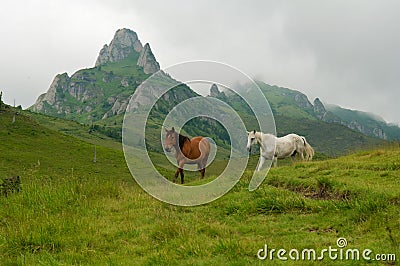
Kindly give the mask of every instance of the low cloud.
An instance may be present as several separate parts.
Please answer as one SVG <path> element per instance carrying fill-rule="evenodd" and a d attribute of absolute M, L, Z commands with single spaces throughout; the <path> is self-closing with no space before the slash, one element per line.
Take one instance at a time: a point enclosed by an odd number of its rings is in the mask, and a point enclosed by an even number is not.
<path fill-rule="evenodd" d="M 117 29 L 127 27 L 137 32 L 142 42 L 149 42 L 155 55 L 162 67 L 189 60 L 206 59 L 223 62 L 234 66 L 268 83 L 288 87 L 305 92 L 312 99 L 317 96 L 327 102 L 338 104 L 350 108 L 373 112 L 392 122 L 400 123 L 398 100 L 400 96 L 397 60 L 400 56 L 400 34 L 398 28 L 400 24 L 400 1 L 331 1 L 322 3 L 318 1 L 254 1 L 247 4 L 241 1 L 220 2 L 210 1 L 185 2 L 181 1 L 160 1 L 156 3 L 145 1 L 47 1 L 23 2 L 14 1 L 3 4 L 0 13 L 0 33 L 3 40 L 0 45 L 0 54 L 2 61 L 0 68 L 0 79 L 5 98 L 9 103 L 14 98 L 26 108 L 41 94 L 46 91 L 56 73 L 67 72 L 72 73 L 80 68 L 92 67 L 103 44 L 108 43 Z"/>

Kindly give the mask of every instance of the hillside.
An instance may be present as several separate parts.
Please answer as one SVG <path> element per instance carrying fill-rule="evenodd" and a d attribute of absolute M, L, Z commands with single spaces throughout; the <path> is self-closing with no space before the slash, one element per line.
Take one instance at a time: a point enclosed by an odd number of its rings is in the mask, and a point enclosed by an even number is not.
<path fill-rule="evenodd" d="M 139 107 L 149 104 L 149 100 L 157 91 L 162 84 L 177 83 L 169 74 L 159 71 L 160 77 L 154 87 L 147 89 L 140 89 L 139 85 L 152 74 L 161 69 L 148 43 L 143 46 L 136 33 L 128 29 L 122 29 L 117 31 L 109 44 L 104 46 L 99 53 L 94 67 L 86 69 L 79 70 L 70 76 L 66 73 L 57 75 L 46 93 L 42 94 L 29 110 L 54 117 L 72 120 L 88 125 L 91 130 L 99 132 L 121 142 L 121 127 L 124 113 L 133 93 L 137 92 L 131 106 Z M 342 155 L 354 150 L 373 147 L 382 143 L 379 139 L 388 140 L 400 140 L 400 128 L 388 125 L 383 121 L 372 116 L 365 117 L 354 111 L 326 106 L 317 98 L 311 103 L 305 94 L 297 91 L 267 84 L 261 81 L 256 81 L 269 101 L 276 120 L 277 130 L 279 136 L 292 132 L 306 136 L 311 144 L 316 147 L 319 152 L 332 156 Z M 154 136 L 159 136 L 163 119 L 174 106 L 187 99 L 199 95 L 186 85 L 182 84 L 169 92 L 158 100 L 148 122 L 149 136 L 148 145 L 151 151 L 161 152 L 161 146 L 155 144 Z M 223 127 L 216 122 L 209 119 L 192 120 L 185 128 L 184 133 L 192 136 L 201 135 L 212 137 L 222 148 L 229 149 L 229 137 Z M 235 95 L 219 91 L 218 86 L 210 87 L 210 95 L 221 99 L 237 110 L 248 128 L 258 128 L 254 116 L 246 104 Z"/>
<path fill-rule="evenodd" d="M 119 147 L 115 145 L 115 141 L 99 133 L 91 134 L 86 134 L 85 128 L 80 124 L 63 120 L 59 121 L 50 117 L 42 118 L 40 125 L 35 118 L 19 110 L 14 123 L 12 123 L 13 115 L 18 111 L 11 107 L 7 106 L 7 108 L 0 111 L 0 127 L 1 161 L 0 177 L 14 175 L 29 176 L 40 173 L 50 178 L 52 175 L 59 176 L 72 174 L 81 175 L 95 175 L 100 169 L 111 176 L 113 171 L 112 168 L 116 163 L 120 165 L 126 163 Z M 75 128 L 74 132 L 69 135 L 61 133 L 58 130 Z M 97 161 L 100 163 L 93 163 L 94 151 L 94 147 L 93 143 L 97 145 Z M 50 129 L 42 124 L 54 123 L 55 130 Z M 70 135 L 76 135 L 82 139 L 86 139 L 86 141 L 81 140 Z"/>
<path fill-rule="evenodd" d="M 86 142 L 97 145 L 115 149 L 121 149 L 121 143 L 117 140 L 121 137 L 120 127 L 114 126 L 116 127 L 94 124 L 96 125 L 86 125 L 72 120 L 68 120 L 56 117 L 33 112 L 24 110 L 24 111 L 19 112 L 29 118 L 34 123 L 36 123 L 45 128 L 49 130 L 71 136 Z M 113 123 L 117 121 L 117 117 L 114 117 Z M 122 120 L 118 120 L 120 124 Z"/>
<path fill-rule="evenodd" d="M 336 124 L 341 125 L 370 137 L 386 140 L 400 140 L 400 128 L 396 126 L 388 124 L 381 118 L 375 115 L 355 110 L 351 110 L 330 104 L 323 104 L 319 98 L 317 98 L 311 103 L 306 95 L 298 91 L 281 87 L 269 85 L 261 81 L 257 81 L 258 84 L 267 98 L 275 115 L 280 116 L 286 116 L 290 118 L 303 119 L 318 120 L 332 124 Z"/>
<path fill-rule="evenodd" d="M 321 102 L 317 99 L 311 104 L 306 95 L 300 92 L 275 86 L 271 86 L 262 82 L 257 82 L 269 102 L 274 113 L 278 136 L 285 135 L 294 132 L 307 138 L 317 151 L 333 156 L 343 155 L 347 153 L 356 151 L 358 149 L 369 149 L 385 143 L 378 138 L 367 135 L 357 130 L 352 129 L 343 124 L 339 121 L 334 119 L 334 115 L 330 113 L 324 113 L 323 116 L 319 116 L 324 108 Z"/>
<path fill-rule="evenodd" d="M 306 95 L 300 92 L 275 86 L 271 86 L 263 82 L 258 81 L 257 84 L 268 100 L 274 115 L 277 135 L 282 136 L 294 132 L 305 137 L 318 153 L 323 153 L 330 156 L 337 156 L 344 155 L 362 149 L 371 149 L 385 143 L 384 141 L 378 138 L 368 136 L 339 123 L 323 121 L 318 116 L 316 111 L 315 105 L 311 104 Z M 254 129 L 258 130 L 258 125 L 252 112 L 246 103 L 238 96 L 228 91 L 224 92 L 214 90 L 214 95 L 232 106 L 240 115 L 246 126 L 249 130 Z M 224 93 L 220 97 L 218 93 Z"/>
<path fill-rule="evenodd" d="M 391 125 L 387 123 L 380 117 L 373 114 L 368 113 L 355 110 L 351 110 L 340 107 L 336 105 L 326 104 L 326 110 L 340 118 L 341 123 L 349 127 L 359 131 L 364 132 L 368 135 L 376 136 L 382 139 L 393 140 L 400 140 L 400 128 L 395 125 Z"/>
<path fill-rule="evenodd" d="M 319 251 L 330 246 L 335 247 L 338 237 L 345 237 L 348 242 L 348 248 L 371 249 L 374 254 L 399 254 L 400 231 L 399 210 L 400 146 L 392 146 L 378 150 L 361 152 L 337 159 L 283 166 L 271 170 L 263 184 L 254 193 L 247 190 L 252 171 L 246 171 L 240 182 L 225 196 L 207 205 L 191 208 L 171 206 L 158 201 L 148 195 L 134 182 L 126 166 L 121 150 L 97 146 L 97 162 L 93 163 L 93 145 L 39 125 L 34 119 L 21 112 L 11 124 L 15 110 L 9 107 L 0 111 L 0 178 L 16 175 L 21 176 L 21 191 L 11 193 L 6 197 L 0 194 L 0 260 L 2 264 L 87 265 L 99 264 L 130 265 L 157 264 L 232 265 L 254 265 L 268 263 L 257 259 L 256 252 L 267 244 L 269 248 L 301 249 L 312 248 Z M 336 261 L 334 265 L 358 265 L 359 261 Z M 209 170 L 206 181 L 214 179 L 213 174 L 222 169 L 217 168 Z M 323 265 L 329 264 L 330 259 L 326 256 L 324 261 L 315 263 Z M 197 179 L 189 179 L 189 185 L 197 185 Z M 276 264 L 288 264 L 275 259 Z M 172 174 L 172 168 L 164 173 Z"/>

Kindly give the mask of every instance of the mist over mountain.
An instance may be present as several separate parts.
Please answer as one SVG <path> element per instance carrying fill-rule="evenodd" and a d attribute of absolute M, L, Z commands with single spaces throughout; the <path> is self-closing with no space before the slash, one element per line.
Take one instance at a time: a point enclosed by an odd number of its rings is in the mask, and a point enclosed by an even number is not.
<path fill-rule="evenodd" d="M 47 92 L 39 96 L 34 105 L 28 108 L 32 111 L 49 115 L 77 121 L 84 124 L 99 123 L 106 125 L 113 123 L 118 126 L 132 95 L 141 83 L 154 73 L 161 69 L 148 43 L 143 46 L 136 33 L 128 29 L 121 29 L 115 32 L 114 37 L 109 44 L 105 44 L 99 53 L 94 67 L 79 70 L 70 76 L 66 73 L 56 75 Z M 314 144 L 324 149 L 322 144 L 322 137 L 315 133 L 322 128 L 331 128 L 339 135 L 347 130 L 360 133 L 365 136 L 386 140 L 400 140 L 400 130 L 398 126 L 388 124 L 382 119 L 375 115 L 357 111 L 345 109 L 335 105 L 325 104 L 318 98 L 311 102 L 305 94 L 295 90 L 269 85 L 261 81 L 256 81 L 267 98 L 277 121 L 277 130 L 278 134 L 294 132 L 316 138 Z M 184 100 L 199 95 L 183 83 L 180 87 L 167 93 L 156 106 L 161 113 L 165 113 L 174 105 Z M 245 116 L 250 115 L 249 108 L 237 96 L 227 91 L 220 90 L 214 83 L 210 88 L 210 96 L 218 98 L 235 107 L 238 112 Z M 152 91 L 138 91 L 133 107 L 147 104 L 146 95 Z M 174 81 L 172 77 L 161 71 L 161 79 L 166 82 Z M 361 139 L 360 135 L 350 133 L 344 133 L 350 136 Z M 365 139 L 358 144 L 362 145 L 368 143 L 370 139 Z M 332 142 L 331 146 L 338 145 Z M 304 128 L 306 124 L 310 128 Z M 326 147 L 325 151 L 331 149 Z M 151 89 L 157 90 L 157 87 Z"/>

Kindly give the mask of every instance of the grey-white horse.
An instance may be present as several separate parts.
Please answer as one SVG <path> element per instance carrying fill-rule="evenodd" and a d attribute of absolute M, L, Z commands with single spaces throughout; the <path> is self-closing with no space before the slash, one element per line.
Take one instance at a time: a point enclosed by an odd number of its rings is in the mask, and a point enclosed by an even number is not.
<path fill-rule="evenodd" d="M 274 164 L 274 167 L 277 167 L 277 159 L 291 157 L 293 162 L 297 153 L 303 161 L 304 159 L 304 152 L 306 152 L 307 160 L 311 159 L 314 154 L 314 150 L 312 148 L 308 143 L 305 138 L 296 134 L 289 134 L 285 136 L 281 137 L 277 137 L 271 134 L 265 134 L 254 130 L 249 132 L 248 133 L 248 137 L 247 150 L 250 151 L 252 146 L 257 143 L 260 145 L 260 160 L 256 171 L 260 171 L 266 159 L 267 160 L 272 160 Z"/>

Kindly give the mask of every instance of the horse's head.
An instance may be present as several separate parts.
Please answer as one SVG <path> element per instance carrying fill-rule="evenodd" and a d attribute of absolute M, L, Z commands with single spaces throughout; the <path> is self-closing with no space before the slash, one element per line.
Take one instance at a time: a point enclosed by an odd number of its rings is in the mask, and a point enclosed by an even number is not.
<path fill-rule="evenodd" d="M 247 145 L 247 149 L 250 153 L 252 145 L 256 143 L 257 142 L 256 137 L 256 130 L 255 130 L 248 132 L 248 140 Z"/>
<path fill-rule="evenodd" d="M 166 132 L 165 145 L 165 150 L 168 152 L 170 152 L 173 146 L 174 148 L 177 144 L 178 135 L 175 131 L 174 127 L 173 126 L 171 130 L 169 130 L 166 128 L 165 127 Z"/>

